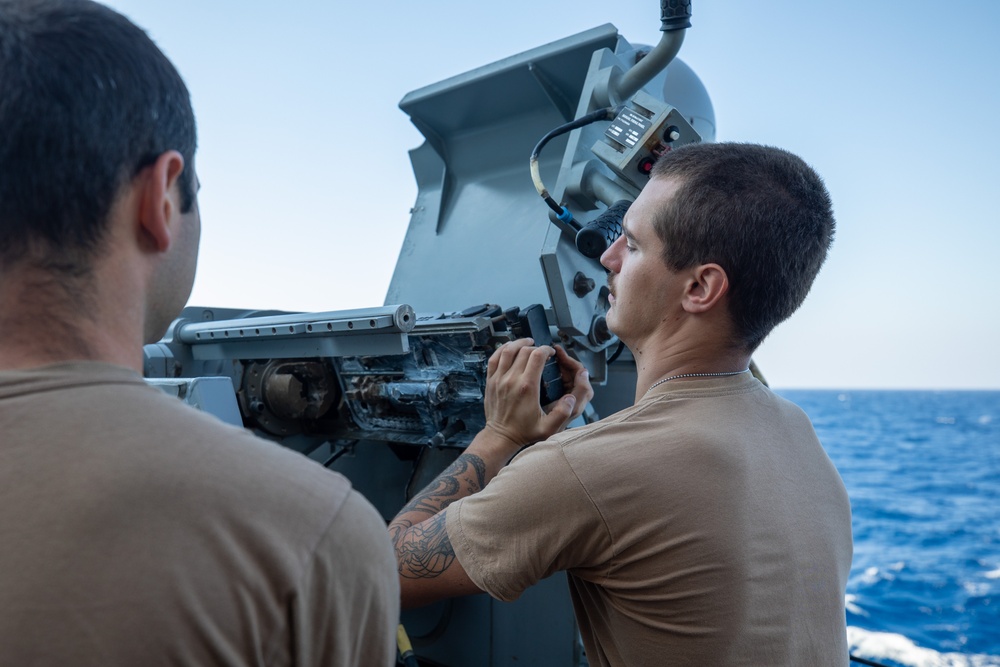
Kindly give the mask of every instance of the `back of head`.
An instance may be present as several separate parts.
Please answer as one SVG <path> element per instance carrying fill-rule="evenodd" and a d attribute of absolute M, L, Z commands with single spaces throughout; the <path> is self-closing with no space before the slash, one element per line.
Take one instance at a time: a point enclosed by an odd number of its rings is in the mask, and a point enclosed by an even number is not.
<path fill-rule="evenodd" d="M 146 34 L 122 15 L 89 0 L 0 0 L 0 180 L 0 270 L 26 260 L 35 266 L 74 275 L 85 275 L 103 237 L 109 212 L 121 188 L 166 150 L 179 150 L 187 165 L 180 179 L 183 209 L 188 210 L 194 202 L 193 161 L 196 144 L 195 122 L 188 91 L 177 71 Z"/>
<path fill-rule="evenodd" d="M 826 257 L 835 229 L 831 200 L 821 178 L 804 161 L 789 152 L 773 147 L 735 143 L 686 145 L 663 156 L 654 167 L 652 178 L 675 178 L 679 185 L 669 204 L 664 207 L 654 225 L 664 245 L 665 262 L 676 271 L 703 263 L 717 263 L 726 271 L 730 284 L 728 302 L 738 346 L 752 352 L 777 324 L 789 317 L 803 302 Z"/>

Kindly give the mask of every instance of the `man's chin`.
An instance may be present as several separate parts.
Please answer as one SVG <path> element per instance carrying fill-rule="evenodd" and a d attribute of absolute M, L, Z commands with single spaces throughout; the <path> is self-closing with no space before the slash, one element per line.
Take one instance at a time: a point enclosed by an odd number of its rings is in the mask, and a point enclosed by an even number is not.
<path fill-rule="evenodd" d="M 610 333 L 616 336 L 618 336 L 617 328 L 614 317 L 613 309 L 609 307 L 605 314 L 605 322 L 607 326 Z"/>

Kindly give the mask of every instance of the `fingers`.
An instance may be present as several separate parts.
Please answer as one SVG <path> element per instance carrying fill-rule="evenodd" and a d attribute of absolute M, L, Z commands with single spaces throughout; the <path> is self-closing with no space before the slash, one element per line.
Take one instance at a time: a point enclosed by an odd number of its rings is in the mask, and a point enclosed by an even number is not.
<path fill-rule="evenodd" d="M 487 363 L 487 382 L 484 406 L 488 426 L 512 442 L 531 444 L 559 432 L 582 413 L 593 396 L 593 391 L 586 367 L 560 347 L 544 346 L 535 347 L 533 339 L 519 339 L 505 344 L 496 350 Z M 539 391 L 545 364 L 556 355 L 567 394 L 543 409 L 539 404 Z"/>
<path fill-rule="evenodd" d="M 525 338 L 506 343 L 496 350 L 489 360 L 487 367 L 487 378 L 510 375 L 518 375 L 526 373 L 535 374 L 540 378 L 545 363 L 555 352 L 553 348 L 549 346 L 533 347 L 533 339 Z"/>
<path fill-rule="evenodd" d="M 534 342 L 532 338 L 523 338 L 505 343 L 490 356 L 487 367 L 488 377 L 498 374 L 502 375 L 507 373 L 515 364 L 520 354 L 520 350 L 526 347 L 532 346 Z"/>
<path fill-rule="evenodd" d="M 574 399 L 574 407 L 571 418 L 575 418 L 579 416 L 593 397 L 594 392 L 589 379 L 589 373 L 586 368 L 581 366 L 574 378 L 573 388 L 570 394 Z"/>
<path fill-rule="evenodd" d="M 504 343 L 490 358 L 488 364 L 488 379 L 492 379 L 495 385 L 503 380 L 508 389 L 515 389 L 511 385 L 516 383 L 518 393 L 531 393 L 540 381 L 545 365 L 552 356 L 556 356 L 567 393 L 574 397 L 575 404 L 572 416 L 577 417 L 584 409 L 593 396 L 593 390 L 589 380 L 589 373 L 583 363 L 569 355 L 562 346 L 545 346 L 533 347 L 533 339 L 527 338 Z"/>
<path fill-rule="evenodd" d="M 568 392 L 559 400 L 544 408 L 550 415 L 555 412 L 566 415 L 565 421 L 557 430 L 561 430 L 571 421 L 581 415 L 592 398 L 594 393 L 589 378 L 589 373 L 586 368 L 580 368 L 571 384 L 567 386 Z"/>
<path fill-rule="evenodd" d="M 554 350 L 549 346 L 534 347 L 525 345 L 519 347 L 516 351 L 516 356 L 512 355 L 511 364 L 503 371 L 506 360 L 501 360 L 497 373 L 493 379 L 494 385 L 503 393 L 509 396 L 524 397 L 530 400 L 531 405 L 539 408 L 541 379 L 546 361 L 554 354 Z"/>
<path fill-rule="evenodd" d="M 560 369 L 563 382 L 568 388 L 574 381 L 575 377 L 580 370 L 585 368 L 581 362 L 570 356 L 562 346 L 556 346 L 556 356 Z"/>
<path fill-rule="evenodd" d="M 545 434 L 545 438 L 563 430 L 579 413 L 575 411 L 578 404 L 576 397 L 572 394 L 566 394 L 557 401 L 550 404 L 548 413 L 542 418 L 542 428 Z M 581 412 L 585 404 L 581 404 L 580 408 Z"/>
<path fill-rule="evenodd" d="M 555 352 L 549 347 L 534 348 L 532 339 L 528 338 L 507 342 L 496 350 L 489 360 L 487 366 L 486 399 L 485 404 L 487 415 L 504 413 L 517 409 L 517 404 L 527 400 L 537 413 L 539 409 L 539 389 L 544 361 Z"/>
<path fill-rule="evenodd" d="M 540 383 L 545 364 L 555 352 L 553 348 L 549 346 L 542 346 L 519 353 L 518 364 L 528 380 L 533 379 L 536 386 Z"/>
<path fill-rule="evenodd" d="M 569 355 L 569 354 L 561 345 L 555 347 L 556 355 L 561 368 L 569 370 L 571 375 L 575 376 L 578 371 L 585 368 L 581 362 Z"/>
<path fill-rule="evenodd" d="M 561 347 L 556 347 L 556 354 L 562 373 L 564 384 L 569 394 L 575 398 L 575 405 L 572 412 L 571 419 L 580 415 L 593 397 L 593 389 L 590 383 L 588 370 L 580 361 L 572 357 Z"/>

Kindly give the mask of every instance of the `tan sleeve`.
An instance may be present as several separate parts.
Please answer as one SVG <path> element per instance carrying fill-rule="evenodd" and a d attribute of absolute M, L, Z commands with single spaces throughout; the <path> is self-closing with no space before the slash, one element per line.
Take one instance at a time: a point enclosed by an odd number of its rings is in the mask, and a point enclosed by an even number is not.
<path fill-rule="evenodd" d="M 385 523 L 368 501 L 356 491 L 352 491 L 316 549 L 314 561 L 299 589 L 299 599 L 294 606 L 295 664 L 301 667 L 326 666 L 330 665 L 388 667 L 396 664 L 396 629 L 399 622 L 400 598 L 396 561 Z"/>
<path fill-rule="evenodd" d="M 557 444 L 544 442 L 525 450 L 480 492 L 455 503 L 447 508 L 446 527 L 458 560 L 476 585 L 497 599 L 508 601 L 516 599 L 528 587 L 557 571 L 584 568 L 609 560 L 611 540 L 603 519 Z"/>

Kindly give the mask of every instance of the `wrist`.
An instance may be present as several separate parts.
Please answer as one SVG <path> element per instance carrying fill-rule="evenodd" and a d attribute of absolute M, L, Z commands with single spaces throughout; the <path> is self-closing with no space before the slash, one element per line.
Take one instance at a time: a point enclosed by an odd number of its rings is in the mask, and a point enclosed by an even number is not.
<path fill-rule="evenodd" d="M 491 435 L 491 439 L 499 446 L 505 446 L 517 450 L 529 443 L 523 442 L 509 429 L 492 421 L 487 420 L 484 430 L 488 430 Z"/>
<path fill-rule="evenodd" d="M 506 429 L 487 420 L 486 425 L 467 447 L 466 452 L 475 454 L 483 459 L 487 466 L 488 474 L 491 479 L 509 460 L 515 454 L 527 443 L 521 442 L 510 434 Z"/>

